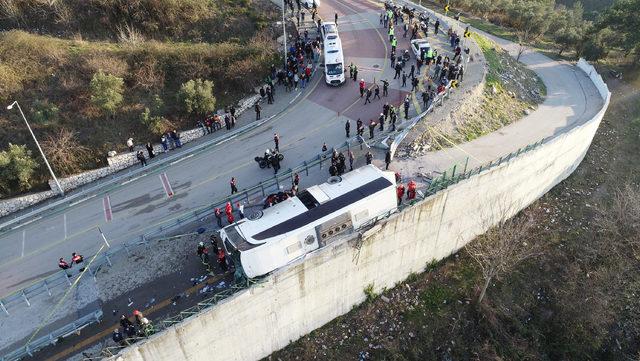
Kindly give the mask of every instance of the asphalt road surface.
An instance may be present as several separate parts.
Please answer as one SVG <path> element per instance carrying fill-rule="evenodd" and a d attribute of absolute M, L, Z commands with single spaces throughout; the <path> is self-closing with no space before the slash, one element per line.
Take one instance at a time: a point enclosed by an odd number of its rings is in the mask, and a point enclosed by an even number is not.
<path fill-rule="evenodd" d="M 41 218 L 27 225 L 3 235 L 0 242 L 0 295 L 4 296 L 56 271 L 58 257 L 69 258 L 71 252 L 78 252 L 86 256 L 95 253 L 102 244 L 97 226 L 103 230 L 112 246 L 134 239 L 149 229 L 191 210 L 208 204 L 230 193 L 229 179 L 235 177 L 241 190 L 273 176 L 271 171 L 259 169 L 253 158 L 273 146 L 273 132 L 280 134 L 280 148 L 286 157 L 282 165 L 283 170 L 316 156 L 325 141 L 330 147 L 345 142 L 344 125 L 347 118 L 352 119 L 352 133 L 355 133 L 355 119 L 362 118 L 365 122 L 381 113 L 382 102 L 378 100 L 365 106 L 358 93 L 358 83 L 350 81 L 336 88 L 325 85 L 321 67 L 310 85 L 297 97 L 293 94 L 284 95 L 284 89 L 279 86 L 276 100 L 292 99 L 286 110 L 259 128 L 223 144 L 177 162 L 162 170 L 166 174 L 175 194 L 169 198 L 157 173 L 150 174 L 121 185 L 108 193 L 112 214 L 109 222 L 105 213 L 103 195 L 68 207 L 65 211 Z M 359 77 L 370 83 L 375 79 L 394 78 L 387 59 L 388 42 L 383 28 L 378 25 L 382 3 L 366 0 L 324 0 L 320 9 L 321 18 L 333 20 L 334 12 L 339 13 L 339 30 L 343 43 L 346 64 L 353 62 L 360 66 Z M 392 81 L 388 100 L 399 103 L 409 88 L 400 88 L 400 81 Z M 408 41 L 400 37 L 399 49 L 408 48 Z M 263 116 L 268 115 L 270 107 L 265 104 Z M 254 112 L 250 110 L 242 116 L 253 117 Z"/>

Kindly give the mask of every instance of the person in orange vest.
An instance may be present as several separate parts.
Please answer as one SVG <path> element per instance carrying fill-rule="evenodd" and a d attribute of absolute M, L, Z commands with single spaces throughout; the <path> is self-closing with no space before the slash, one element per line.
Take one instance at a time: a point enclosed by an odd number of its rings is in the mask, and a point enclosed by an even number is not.
<path fill-rule="evenodd" d="M 225 212 L 227 215 L 232 214 L 232 206 L 230 202 L 227 202 L 225 206 Z"/>
<path fill-rule="evenodd" d="M 398 205 L 400 205 L 405 192 L 405 188 L 403 184 L 401 182 L 397 187 L 397 191 Z"/>
<path fill-rule="evenodd" d="M 408 200 L 412 200 L 415 199 L 416 195 L 416 190 L 417 186 L 415 181 L 414 180 L 410 180 L 408 183 L 407 192 L 407 198 Z"/>
<path fill-rule="evenodd" d="M 364 79 L 361 79 L 359 83 L 359 87 L 360 95 L 361 99 L 364 95 L 365 89 L 365 84 L 366 86 Z"/>
<path fill-rule="evenodd" d="M 234 223 L 234 217 L 232 213 L 227 213 L 227 219 L 229 223 L 230 224 Z"/>

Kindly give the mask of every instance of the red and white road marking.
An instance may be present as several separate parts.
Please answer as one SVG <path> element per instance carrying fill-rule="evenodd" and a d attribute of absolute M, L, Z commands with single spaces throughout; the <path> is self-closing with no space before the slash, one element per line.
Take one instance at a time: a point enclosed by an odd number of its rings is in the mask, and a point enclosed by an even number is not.
<path fill-rule="evenodd" d="M 161 173 L 159 176 L 163 186 L 165 192 L 168 198 L 171 198 L 174 194 L 173 190 L 166 174 L 167 173 Z"/>
<path fill-rule="evenodd" d="M 106 221 L 109 222 L 113 219 L 113 215 L 109 195 L 106 195 L 103 199 L 103 207 L 105 218 Z"/>

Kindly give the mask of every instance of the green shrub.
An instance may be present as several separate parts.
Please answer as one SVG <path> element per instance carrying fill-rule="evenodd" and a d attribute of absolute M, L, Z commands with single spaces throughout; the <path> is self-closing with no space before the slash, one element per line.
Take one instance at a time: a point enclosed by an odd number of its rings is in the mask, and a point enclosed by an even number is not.
<path fill-rule="evenodd" d="M 186 112 L 195 115 L 202 115 L 214 111 L 216 103 L 216 99 L 213 95 L 213 82 L 207 80 L 197 79 L 195 80 L 190 80 L 181 86 L 178 96 L 180 101 L 183 105 Z"/>
<path fill-rule="evenodd" d="M 8 149 L 0 152 L 0 189 L 3 195 L 7 195 L 19 191 L 27 191 L 31 186 L 31 179 L 35 170 L 38 165 L 31 155 L 31 151 L 26 148 L 26 145 L 16 145 L 9 143 Z"/>
<path fill-rule="evenodd" d="M 41 124 L 47 124 L 54 121 L 58 119 L 59 108 L 54 104 L 50 103 L 46 100 L 36 100 L 32 105 L 31 110 L 31 117 L 34 122 Z"/>
<path fill-rule="evenodd" d="M 363 291 L 366 296 L 366 301 L 369 302 L 370 302 L 376 299 L 379 296 L 375 293 L 374 288 L 374 284 L 372 283 L 373 284 L 368 284 L 364 289 Z"/>
<path fill-rule="evenodd" d="M 153 116 L 149 108 L 145 108 L 145 109 L 141 115 L 141 122 L 152 134 L 159 135 L 163 134 L 171 128 L 171 124 L 168 120 L 161 116 Z"/>
<path fill-rule="evenodd" d="M 91 95 L 91 102 L 102 110 L 105 114 L 114 114 L 123 100 L 123 95 L 124 83 L 123 79 L 112 75 L 106 74 L 100 71 L 94 75 L 90 83 Z"/>

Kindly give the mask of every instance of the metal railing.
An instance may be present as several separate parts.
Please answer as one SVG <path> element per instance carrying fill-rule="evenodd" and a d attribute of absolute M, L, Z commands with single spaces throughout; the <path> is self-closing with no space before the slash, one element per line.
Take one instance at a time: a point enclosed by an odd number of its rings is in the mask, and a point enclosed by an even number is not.
<path fill-rule="evenodd" d="M 164 330 L 193 316 L 229 297 L 256 284 L 260 284 L 261 280 L 246 280 L 239 284 L 235 284 L 198 303 L 198 304 L 178 313 L 177 315 L 169 317 L 153 324 L 153 331 L 145 337 L 140 337 L 128 338 L 126 344 L 109 346 L 103 348 L 98 356 L 92 357 L 84 357 L 83 361 L 100 360 L 105 357 L 113 357 L 123 349 L 138 341 L 145 339 L 154 334 Z"/>
<path fill-rule="evenodd" d="M 35 352 L 47 346 L 56 344 L 60 338 L 64 338 L 70 335 L 78 332 L 84 328 L 96 322 L 100 322 L 103 316 L 103 312 L 99 310 L 82 317 L 46 335 L 36 339 L 24 346 L 0 357 L 0 361 L 16 361 L 28 356 L 33 356 Z"/>

